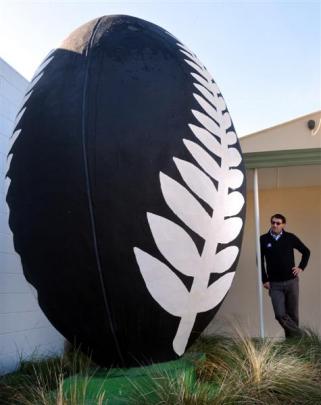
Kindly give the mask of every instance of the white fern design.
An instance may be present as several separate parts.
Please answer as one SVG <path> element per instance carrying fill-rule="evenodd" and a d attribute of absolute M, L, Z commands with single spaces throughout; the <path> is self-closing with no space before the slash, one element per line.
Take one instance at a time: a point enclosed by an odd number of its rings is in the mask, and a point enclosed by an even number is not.
<path fill-rule="evenodd" d="M 234 276 L 234 271 L 221 276 L 217 281 L 208 286 L 211 273 L 223 273 L 230 269 L 237 257 L 239 249 L 235 246 L 229 246 L 217 252 L 218 244 L 228 244 L 237 237 L 243 225 L 242 219 L 234 216 L 243 208 L 244 199 L 241 193 L 237 191 L 229 193 L 229 189 L 237 189 L 242 185 L 244 176 L 240 170 L 231 168 L 239 166 L 241 162 L 241 156 L 237 149 L 229 146 L 237 142 L 236 134 L 230 130 L 231 122 L 225 103 L 216 84 L 196 56 L 181 43 L 177 43 L 182 53 L 188 57 L 184 61 L 192 67 L 191 74 L 196 81 L 193 83 L 198 92 L 193 94 L 203 111 L 191 110 L 200 125 L 188 124 L 190 129 L 201 144 L 186 139 L 182 140 L 189 151 L 202 170 L 192 163 L 173 157 L 174 161 L 179 172 L 186 185 L 201 199 L 207 203 L 214 211 L 211 217 L 189 190 L 160 171 L 160 183 L 163 196 L 168 206 L 186 225 L 204 239 L 203 251 L 200 255 L 191 237 L 182 227 L 165 218 L 151 213 L 147 213 L 148 222 L 155 242 L 160 252 L 173 267 L 184 275 L 194 277 L 190 292 L 180 279 L 167 265 L 137 247 L 134 248 L 135 256 L 146 285 L 151 295 L 167 312 L 181 318 L 173 344 L 174 351 L 179 355 L 183 354 L 196 319 L 197 314 L 212 309 L 220 303 L 228 291 Z M 222 162 L 219 166 L 206 149 L 218 156 Z M 214 186 L 212 179 L 218 181 L 218 188 Z"/>

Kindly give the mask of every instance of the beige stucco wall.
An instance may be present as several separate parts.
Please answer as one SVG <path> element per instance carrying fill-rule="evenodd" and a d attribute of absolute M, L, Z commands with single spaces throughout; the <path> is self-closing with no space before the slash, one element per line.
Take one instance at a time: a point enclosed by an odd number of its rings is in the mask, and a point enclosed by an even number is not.
<path fill-rule="evenodd" d="M 321 186 L 314 187 L 274 189 L 268 189 L 261 191 L 259 195 L 260 201 L 261 233 L 265 233 L 269 228 L 269 221 L 271 214 L 278 212 L 283 213 L 287 218 L 287 230 L 296 234 L 311 250 L 311 258 L 307 268 L 300 278 L 300 324 L 315 328 L 321 335 L 321 300 L 320 296 L 321 286 Z M 243 244 L 237 272 L 232 287 L 219 312 L 207 330 L 207 333 L 231 332 L 235 325 L 240 325 L 242 331 L 258 337 L 259 331 L 256 264 L 255 253 L 255 232 L 253 202 L 253 193 L 249 192 L 247 198 L 247 213 Z M 267 293 L 264 289 L 264 314 L 266 335 L 273 337 L 283 336 L 282 329 L 274 318 L 272 307 Z"/>
<path fill-rule="evenodd" d="M 319 125 L 321 118 L 321 112 L 319 111 L 293 120 L 255 133 L 247 136 L 242 137 L 240 141 L 243 153 L 252 152 L 278 151 L 285 150 L 320 148 L 321 146 L 321 129 Z M 319 130 L 314 136 L 313 131 L 308 129 L 307 124 L 309 120 L 316 120 L 316 125 L 315 132 L 319 126 Z"/>

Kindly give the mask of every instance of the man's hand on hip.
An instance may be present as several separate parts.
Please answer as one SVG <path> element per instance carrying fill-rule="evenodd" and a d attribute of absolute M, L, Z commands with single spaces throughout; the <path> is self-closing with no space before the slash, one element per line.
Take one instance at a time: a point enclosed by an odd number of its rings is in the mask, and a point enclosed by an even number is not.
<path fill-rule="evenodd" d="M 269 289 L 270 289 L 270 282 L 267 282 L 263 283 L 264 288 Z"/>
<path fill-rule="evenodd" d="M 301 268 L 297 267 L 293 267 L 292 270 L 292 272 L 295 277 L 299 276 L 300 272 L 301 274 L 303 270 Z"/>

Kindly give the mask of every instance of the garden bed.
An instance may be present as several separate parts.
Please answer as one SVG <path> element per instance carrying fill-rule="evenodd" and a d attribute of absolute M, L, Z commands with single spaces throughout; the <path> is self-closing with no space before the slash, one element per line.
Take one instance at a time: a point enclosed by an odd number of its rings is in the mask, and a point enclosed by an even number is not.
<path fill-rule="evenodd" d="M 143 386 L 135 377 L 135 373 L 122 373 L 130 388 L 128 396 L 122 397 L 123 403 L 136 405 L 169 404 L 177 405 L 184 404 L 267 404 L 271 405 L 284 404 L 321 404 L 321 339 L 316 333 L 308 332 L 306 337 L 296 340 L 276 341 L 269 339 L 253 339 L 242 336 L 235 338 L 216 336 L 200 338 L 183 358 L 183 362 L 191 359 L 191 352 L 204 353 L 206 356 L 193 358 L 193 372 L 187 367 L 178 368 L 174 373 L 165 367 L 155 365 L 144 368 Z M 17 371 L 0 378 L 0 405 L 63 405 L 116 404 L 115 393 L 108 389 L 108 379 L 116 371 L 98 368 L 85 356 L 78 351 L 73 351 L 60 358 L 38 361 L 22 362 Z M 97 392 L 92 392 L 95 385 Z"/>

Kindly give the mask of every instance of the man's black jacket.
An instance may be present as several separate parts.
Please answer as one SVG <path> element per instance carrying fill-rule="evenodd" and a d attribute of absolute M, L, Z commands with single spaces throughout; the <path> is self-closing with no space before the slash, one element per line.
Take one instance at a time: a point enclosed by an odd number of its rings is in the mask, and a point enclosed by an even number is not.
<path fill-rule="evenodd" d="M 310 255 L 310 251 L 299 239 L 296 235 L 283 230 L 281 237 L 276 241 L 269 232 L 261 236 L 260 240 L 261 246 L 262 277 L 263 283 L 270 281 L 286 281 L 295 278 L 292 272 L 292 269 L 295 265 L 293 249 L 296 249 L 303 255 L 299 266 L 303 270 L 307 265 Z M 264 262 L 265 257 L 266 267 Z"/>

